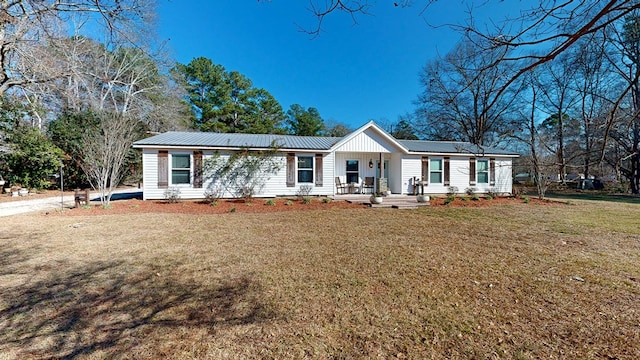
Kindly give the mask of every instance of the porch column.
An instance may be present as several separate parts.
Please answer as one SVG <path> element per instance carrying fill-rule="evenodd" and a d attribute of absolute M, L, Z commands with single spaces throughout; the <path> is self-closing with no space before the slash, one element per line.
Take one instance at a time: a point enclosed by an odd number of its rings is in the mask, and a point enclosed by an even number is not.
<path fill-rule="evenodd" d="M 380 176 L 378 180 L 377 187 L 377 191 L 375 192 L 382 193 L 388 190 L 388 185 L 387 180 L 384 176 L 384 153 L 380 153 L 379 156 L 380 172 Z"/>

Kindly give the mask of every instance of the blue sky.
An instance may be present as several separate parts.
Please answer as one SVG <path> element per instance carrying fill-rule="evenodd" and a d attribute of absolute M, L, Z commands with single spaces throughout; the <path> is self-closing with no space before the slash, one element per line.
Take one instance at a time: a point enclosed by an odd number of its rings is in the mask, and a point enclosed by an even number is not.
<path fill-rule="evenodd" d="M 187 63 L 196 57 L 206 57 L 230 70 L 238 71 L 250 78 L 256 86 L 266 89 L 278 100 L 286 111 L 291 104 L 297 103 L 305 107 L 316 107 L 326 122 L 334 121 L 356 128 L 371 120 L 383 123 L 396 121 L 399 115 L 414 111 L 414 101 L 420 92 L 419 73 L 426 62 L 435 58 L 438 53 L 444 55 L 459 40 L 459 35 L 446 27 L 435 28 L 431 26 L 451 22 L 464 22 L 466 15 L 464 2 L 457 0 L 438 1 L 422 17 L 420 2 L 410 8 L 394 7 L 392 0 L 379 0 L 370 11 L 371 15 L 359 15 L 357 26 L 347 14 L 336 13 L 326 18 L 320 36 L 315 38 L 299 31 L 299 27 L 312 28 L 318 23 L 307 8 L 308 0 L 275 0 L 269 1 L 243 0 L 160 0 L 158 24 L 160 40 L 166 40 L 172 56 L 177 62 Z"/>

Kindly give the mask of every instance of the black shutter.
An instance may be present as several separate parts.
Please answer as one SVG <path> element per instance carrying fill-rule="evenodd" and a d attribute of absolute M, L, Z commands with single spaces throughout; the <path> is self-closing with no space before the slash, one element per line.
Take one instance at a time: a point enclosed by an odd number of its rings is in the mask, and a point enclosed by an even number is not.
<path fill-rule="evenodd" d="M 168 151 L 160 150 L 157 157 L 158 161 L 157 168 L 158 166 L 158 182 L 157 184 L 158 188 L 168 188 L 168 176 L 169 172 L 168 161 Z"/>

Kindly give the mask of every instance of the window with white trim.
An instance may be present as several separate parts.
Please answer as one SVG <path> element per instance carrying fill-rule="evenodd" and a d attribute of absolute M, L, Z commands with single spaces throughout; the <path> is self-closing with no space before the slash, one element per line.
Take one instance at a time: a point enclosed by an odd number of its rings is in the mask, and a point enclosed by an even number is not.
<path fill-rule="evenodd" d="M 489 164 L 488 160 L 477 160 L 477 164 L 476 168 L 477 172 L 477 183 L 480 184 L 480 183 L 487 184 L 489 183 Z"/>
<path fill-rule="evenodd" d="M 191 172 L 191 154 L 171 154 L 171 182 L 173 185 L 184 184 L 190 184 Z"/>
<path fill-rule="evenodd" d="M 429 178 L 429 182 L 432 183 L 442 183 L 443 181 L 443 172 L 442 159 L 430 159 L 429 170 L 430 171 Z"/>
<path fill-rule="evenodd" d="M 357 160 L 346 160 L 346 182 L 349 183 L 359 183 L 359 161 Z"/>
<path fill-rule="evenodd" d="M 297 160 L 298 176 L 298 183 L 313 183 L 313 160 L 314 160 L 313 156 L 298 156 Z"/>

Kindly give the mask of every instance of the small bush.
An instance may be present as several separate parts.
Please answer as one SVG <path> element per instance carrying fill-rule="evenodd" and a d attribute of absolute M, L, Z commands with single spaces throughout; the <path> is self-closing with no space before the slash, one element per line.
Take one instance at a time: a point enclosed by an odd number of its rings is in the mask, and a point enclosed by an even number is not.
<path fill-rule="evenodd" d="M 467 197 L 460 197 L 460 200 L 465 202 L 469 200 Z"/>
<path fill-rule="evenodd" d="M 285 203 L 286 206 L 291 206 L 293 205 L 293 201 L 291 200 L 287 200 Z"/>
<path fill-rule="evenodd" d="M 471 197 L 471 200 L 474 201 L 479 201 L 480 199 L 478 195 L 477 194 L 473 194 Z"/>
<path fill-rule="evenodd" d="M 328 197 L 323 197 L 322 200 L 323 203 L 328 204 L 326 203 L 331 203 L 332 201 L 332 199 Z"/>
<path fill-rule="evenodd" d="M 274 206 L 276 205 L 274 200 L 273 199 L 269 199 L 265 201 L 265 205 L 270 206 Z"/>
<path fill-rule="evenodd" d="M 205 190 L 204 195 L 204 202 L 210 204 L 217 203 L 217 202 L 222 196 L 222 192 L 217 189 L 209 188 Z"/>
<path fill-rule="evenodd" d="M 450 186 L 446 189 L 448 189 L 447 194 L 447 196 L 455 196 L 458 192 L 458 188 L 455 186 Z"/>
<path fill-rule="evenodd" d="M 214 207 L 218 205 L 218 201 L 216 200 L 212 201 L 209 203 L 209 205 Z"/>
<path fill-rule="evenodd" d="M 236 207 L 234 206 L 232 207 L 231 207 L 229 211 L 231 212 L 229 213 L 235 213 L 236 211 Z"/>
<path fill-rule="evenodd" d="M 305 197 L 308 197 L 313 189 L 313 186 L 309 185 L 301 185 L 298 189 L 296 193 L 296 196 L 299 198 L 304 200 Z"/>
<path fill-rule="evenodd" d="M 488 200 L 492 200 L 495 198 L 493 196 L 489 195 L 488 194 L 485 198 Z"/>
<path fill-rule="evenodd" d="M 477 189 L 474 187 L 468 187 L 465 189 L 465 193 L 470 196 L 474 195 L 476 193 Z"/>
<path fill-rule="evenodd" d="M 311 197 L 307 196 L 306 196 L 302 198 L 302 203 L 305 204 L 310 204 L 312 201 Z"/>
<path fill-rule="evenodd" d="M 167 188 L 164 192 L 164 199 L 169 203 L 176 203 L 180 201 L 181 197 L 181 192 L 179 188 L 177 187 L 170 187 L 172 188 Z"/>
<path fill-rule="evenodd" d="M 496 198 L 499 196 L 498 189 L 494 187 L 491 187 L 487 192 L 487 197 Z"/>
<path fill-rule="evenodd" d="M 455 196 L 451 195 L 450 195 L 444 200 L 444 204 L 447 205 L 455 200 Z"/>
<path fill-rule="evenodd" d="M 530 198 L 527 196 L 523 196 L 522 199 L 524 203 L 528 203 L 530 202 Z"/>

